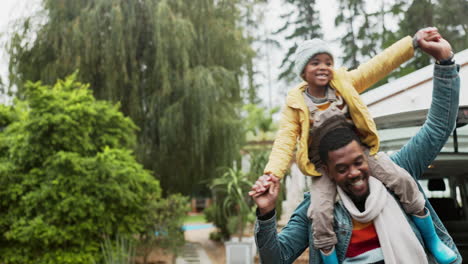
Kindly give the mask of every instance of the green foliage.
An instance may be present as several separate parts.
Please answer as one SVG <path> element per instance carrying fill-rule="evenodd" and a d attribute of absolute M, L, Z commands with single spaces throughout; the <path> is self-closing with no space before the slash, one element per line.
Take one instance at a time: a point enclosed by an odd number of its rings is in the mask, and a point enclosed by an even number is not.
<path fill-rule="evenodd" d="M 335 18 L 335 26 L 344 28 L 343 34 L 339 38 L 343 54 L 342 59 L 345 66 L 351 69 L 368 60 L 398 40 L 408 35 L 413 36 L 419 29 L 430 26 L 435 26 L 452 45 L 454 51 L 460 51 L 468 48 L 468 21 L 464 14 L 468 13 L 468 2 L 464 0 L 442 0 L 438 1 L 424 0 L 369 1 L 365 0 L 338 0 L 338 12 Z M 319 34 L 312 36 L 309 31 L 315 31 L 314 21 L 319 21 L 317 9 L 313 12 L 315 1 L 293 0 L 284 0 L 284 2 L 295 6 L 298 11 L 284 16 L 287 20 L 283 28 L 279 30 L 281 32 L 299 23 L 290 19 L 291 15 L 300 14 L 301 10 L 309 8 L 309 14 L 303 15 L 297 15 L 297 21 L 309 23 L 310 27 L 302 30 L 300 26 L 296 26 L 295 32 L 286 38 L 291 39 L 304 39 L 322 36 Z M 421 52 L 415 52 L 415 58 L 392 73 L 389 77 L 382 80 L 373 87 L 377 87 L 387 82 L 389 78 L 397 78 L 430 64 L 431 57 Z M 282 66 L 288 65 L 281 77 L 288 81 L 293 80 L 288 78 L 292 68 L 292 56 L 296 47 L 292 46 L 288 51 Z M 315 19 L 304 19 L 308 16 L 315 16 Z M 325 36 L 330 32 L 324 32 Z M 329 15 L 322 13 L 321 15 Z"/>
<path fill-rule="evenodd" d="M 109 239 L 110 238 L 105 238 L 104 242 L 101 245 L 101 249 L 103 253 L 104 257 L 103 264 L 132 264 L 136 262 L 134 262 L 135 252 L 135 248 L 134 244 L 131 240 L 117 235 L 114 242 Z"/>
<path fill-rule="evenodd" d="M 244 121 L 245 131 L 253 133 L 255 135 L 260 135 L 261 140 L 264 140 L 267 132 L 271 132 L 275 129 L 275 125 L 273 121 L 273 115 L 278 112 L 280 108 L 278 107 L 273 108 L 267 111 L 266 109 L 257 105 L 251 104 L 247 104 L 242 108 L 246 111 L 247 115 Z"/>
<path fill-rule="evenodd" d="M 350 68 L 356 68 L 359 64 L 358 58 L 363 52 L 359 46 L 359 42 L 368 37 L 365 33 L 369 26 L 366 19 L 362 18 L 366 18 L 364 10 L 365 1 L 361 0 L 339 0 L 339 10 L 343 10 L 341 13 L 340 11 L 335 19 L 335 26 L 345 25 L 346 29 L 345 35 L 341 37 L 341 45 L 346 48 L 342 50 L 344 50 L 344 54 L 342 58 L 344 63 L 349 65 Z M 359 26 L 357 24 L 362 21 L 365 22 Z"/>
<path fill-rule="evenodd" d="M 10 124 L 15 120 L 17 119 L 16 113 L 15 113 L 14 109 L 10 106 L 0 105 L 0 130 L 4 129 L 6 127 Z"/>
<path fill-rule="evenodd" d="M 154 208 L 161 193 L 159 184 L 135 159 L 130 150 L 135 141 L 134 131 L 136 127 L 131 120 L 118 111 L 118 106 L 102 101 L 96 101 L 87 86 L 76 81 L 76 74 L 51 86 L 43 85 L 39 82 L 26 84 L 25 101 L 16 100 L 10 111 L 14 117 L 9 119 L 10 124 L 0 134 L 0 183 L 0 234 L 0 263 L 90 263 L 101 260 L 100 244 L 104 236 L 113 239 L 117 233 L 125 237 L 145 231 L 146 217 L 150 208 Z"/>
<path fill-rule="evenodd" d="M 217 231 L 210 233 L 210 239 L 216 241 L 220 241 L 224 240 L 226 241 L 230 239 L 232 232 L 233 231 L 229 229 L 228 224 L 229 219 L 223 214 L 222 209 L 220 203 L 216 200 L 208 207 L 204 211 L 207 221 L 213 223 L 217 227 L 219 231 Z M 219 195 L 217 199 L 223 199 Z"/>
<path fill-rule="evenodd" d="M 164 191 L 168 193 L 182 192 L 186 194 L 207 191 L 206 187 L 195 186 L 203 179 L 209 180 L 215 177 L 215 169 L 222 166 L 231 166 L 233 161 L 238 157 L 243 138 L 239 117 L 242 103 L 240 80 L 252 63 L 254 53 L 240 24 L 241 14 L 238 8 L 251 0 L 143 0 L 139 1 L 117 0 L 70 1 L 58 0 L 42 0 L 44 10 L 24 21 L 10 40 L 9 49 L 10 60 L 9 69 L 11 85 L 16 85 L 20 97 L 25 93 L 24 80 L 42 81 L 49 84 L 79 68 L 78 79 L 91 84 L 95 97 L 120 103 L 123 112 L 134 120 L 140 129 L 138 133 L 137 156 L 147 169 L 151 169 L 159 178 Z"/>
<path fill-rule="evenodd" d="M 404 13 L 404 17 L 399 23 L 399 30 L 394 34 L 399 38 L 408 35 L 413 35 L 418 29 L 430 26 L 437 27 L 442 36 L 450 42 L 454 51 L 457 52 L 468 48 L 468 20 L 461 15 L 468 13 L 468 2 L 463 0 L 449 1 L 446 0 L 440 1 L 420 0 L 418 1 L 411 1 Z M 408 64 L 406 71 L 410 71 L 421 68 L 429 64 L 432 57 L 422 52 L 417 52 L 410 66 Z"/>
<path fill-rule="evenodd" d="M 173 194 L 164 199 L 158 199 L 156 206 L 151 208 L 151 213 L 146 215 L 144 220 L 146 224 L 143 228 L 147 232 L 141 232 L 139 236 L 140 245 L 138 247 L 140 251 L 139 254 L 143 256 L 145 264 L 147 263 L 149 255 L 154 248 L 159 248 L 172 251 L 177 254 L 177 250 L 185 243 L 182 227 L 186 215 L 189 211 L 189 207 L 188 198 L 178 194 Z"/>
<path fill-rule="evenodd" d="M 222 232 L 216 231 L 209 233 L 209 239 L 216 242 L 222 242 L 224 238 L 222 234 Z"/>
<path fill-rule="evenodd" d="M 264 168 L 265 168 L 269 158 L 270 152 L 269 150 L 258 149 L 254 149 L 249 151 L 250 167 L 249 175 L 249 179 L 253 182 L 255 182 L 259 176 L 263 175 Z"/>
<path fill-rule="evenodd" d="M 237 230 L 240 241 L 242 238 L 243 230 L 250 214 L 252 213 L 252 208 L 249 203 L 250 199 L 247 194 L 252 185 L 252 184 L 247 178 L 242 171 L 236 169 L 228 168 L 222 175 L 222 176 L 213 180 L 210 187 L 212 188 L 215 198 L 214 208 L 215 219 L 223 219 L 228 220 L 232 218 L 237 218 L 236 222 L 237 224 Z M 226 220 L 227 227 L 229 230 L 229 224 Z M 219 221 L 215 221 L 215 223 Z"/>
<path fill-rule="evenodd" d="M 184 224 L 195 223 L 206 223 L 207 221 L 204 213 L 202 214 L 190 215 L 186 216 L 184 220 Z"/>

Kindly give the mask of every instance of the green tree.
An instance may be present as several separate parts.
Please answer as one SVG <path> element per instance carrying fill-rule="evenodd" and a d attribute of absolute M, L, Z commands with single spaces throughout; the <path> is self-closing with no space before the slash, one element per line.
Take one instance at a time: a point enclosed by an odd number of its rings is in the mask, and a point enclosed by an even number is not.
<path fill-rule="evenodd" d="M 407 35 L 412 36 L 420 29 L 426 27 L 433 26 L 437 27 L 442 36 L 450 41 L 452 47 L 455 52 L 463 50 L 468 46 L 468 40 L 467 36 L 468 28 L 468 23 L 462 14 L 468 13 L 468 2 L 463 0 L 449 1 L 444 0 L 440 1 L 424 0 L 405 1 L 401 0 L 395 2 L 389 9 L 394 15 L 393 20 L 398 22 L 398 30 L 391 32 L 387 32 L 387 38 L 383 40 L 381 49 L 386 48 L 394 42 Z M 403 76 L 428 65 L 431 63 L 431 57 L 424 53 L 416 51 L 414 58 L 395 71 L 387 78 L 374 85 L 374 88 L 386 82 L 388 78 L 397 78 Z"/>
<path fill-rule="evenodd" d="M 215 169 L 221 166 L 231 166 L 233 160 L 237 158 L 243 137 L 239 119 L 242 102 L 240 81 L 254 55 L 248 40 L 239 24 L 241 17 L 239 7 L 249 0 L 151 0 L 134 1 L 120 0 L 92 0 L 79 1 L 57 0 L 42 0 L 46 17 L 36 15 L 27 19 L 11 39 L 9 47 L 10 63 L 10 83 L 17 86 L 20 97 L 24 92 L 23 80 L 43 80 L 47 85 L 79 68 L 78 79 L 91 84 L 95 97 L 121 103 L 122 112 L 132 118 L 139 127 L 137 155 L 147 169 L 151 169 L 159 178 L 164 191 L 168 193 L 182 192 L 188 194 L 204 188 L 195 185 L 203 179 L 212 179 L 215 175 Z"/>
<path fill-rule="evenodd" d="M 404 17 L 399 23 L 399 29 L 396 33 L 397 38 L 403 37 L 407 35 L 413 36 L 418 29 L 429 26 L 435 26 L 434 22 L 434 5 L 431 0 L 421 0 L 417 1 L 413 1 L 405 11 L 404 13 Z M 404 70 L 404 72 L 410 72 L 423 67 L 430 64 L 430 57 L 426 55 L 420 53 L 416 53 L 415 57 L 412 61 L 411 65 L 407 65 L 408 69 Z"/>
<path fill-rule="evenodd" d="M 448 39 L 453 46 L 455 52 L 461 51 L 468 48 L 468 20 L 465 16 L 468 12 L 468 1 L 464 0 L 439 0 L 437 5 L 435 17 L 436 21 L 435 25 L 439 28 L 445 38 Z"/>
<path fill-rule="evenodd" d="M 468 29 L 468 23 L 463 14 L 468 12 L 468 2 L 462 0 L 450 1 L 414 0 L 410 1 L 400 0 L 391 2 L 385 1 L 378 1 L 373 4 L 379 7 L 369 12 L 369 1 L 357 0 L 339 0 L 340 5 L 339 12 L 335 20 L 335 25 L 343 25 L 348 28 L 340 40 L 345 54 L 343 60 L 344 64 L 351 68 L 358 66 L 361 62 L 369 59 L 398 40 L 408 35 L 413 36 L 419 29 L 430 26 L 436 26 L 444 37 L 450 41 L 455 51 L 464 50 L 468 45 L 467 33 Z M 376 87 L 387 82 L 389 78 L 398 78 L 430 64 L 430 56 L 417 51 L 414 58 L 385 78 L 374 85 Z M 386 27 L 391 23 L 399 26 L 395 29 Z"/>
<path fill-rule="evenodd" d="M 129 237 L 146 231 L 146 217 L 152 208 L 156 207 L 161 196 L 161 191 L 158 181 L 135 160 L 131 150 L 134 146 L 136 125 L 118 110 L 119 106 L 103 101 L 96 101 L 87 86 L 76 81 L 76 74 L 51 86 L 43 85 L 38 82 L 25 85 L 24 100 L 16 100 L 12 107 L 0 107 L 0 118 L 3 128 L 0 134 L 0 233 L 0 263 L 90 263 L 101 260 L 100 244 L 104 238 L 114 239 L 117 234 Z"/>
<path fill-rule="evenodd" d="M 409 6 L 405 11 L 403 19 L 399 22 L 399 29 L 396 33 L 398 37 L 402 37 L 406 35 L 413 35 L 419 29 L 424 27 L 433 26 L 437 27 L 442 36 L 449 40 L 455 52 L 468 48 L 468 24 L 467 20 L 464 16 L 468 11 L 468 2 L 463 0 L 451 1 L 441 1 L 419 0 L 417 1 L 411 1 Z M 426 54 L 421 53 L 417 53 L 412 63 L 407 71 L 418 69 L 430 64 L 431 57 Z"/>
<path fill-rule="evenodd" d="M 256 136 L 259 136 L 261 141 L 266 139 L 266 134 L 275 130 L 275 125 L 273 122 L 273 115 L 279 111 L 279 107 L 276 107 L 267 111 L 265 108 L 252 104 L 246 104 L 243 108 L 246 112 L 246 117 L 243 119 L 246 133 L 251 133 Z"/>
<path fill-rule="evenodd" d="M 244 28 L 244 34 L 249 43 L 256 55 L 253 60 L 249 60 L 246 65 L 246 76 L 247 88 L 243 92 L 243 96 L 246 102 L 250 104 L 255 104 L 261 101 L 258 97 L 258 91 L 259 85 L 256 81 L 256 77 L 259 73 L 256 67 L 255 59 L 256 60 L 260 59 L 258 49 L 253 48 L 265 40 L 265 33 L 260 31 L 263 24 L 264 26 L 264 7 L 267 1 L 268 0 L 244 0 L 242 6 L 240 6 L 242 24 Z"/>
<path fill-rule="evenodd" d="M 316 7 L 316 0 L 284 0 L 285 4 L 293 6 L 293 10 L 283 15 L 282 18 L 286 21 L 283 26 L 274 33 L 275 34 L 285 33 L 291 30 L 293 32 L 286 35 L 285 39 L 300 42 L 308 39 L 317 38 L 322 38 L 322 35 L 320 23 L 320 14 Z M 293 73 L 294 65 L 294 54 L 297 48 L 297 43 L 295 43 L 289 47 L 287 53 L 282 61 L 280 68 L 283 69 L 278 78 L 287 81 L 285 82 L 290 82 L 298 77 Z"/>
<path fill-rule="evenodd" d="M 339 0 L 339 9 L 340 11 L 335 19 L 335 25 L 338 26 L 344 25 L 346 28 L 344 36 L 342 36 L 340 41 L 343 48 L 344 54 L 342 58 L 344 64 L 351 68 L 355 68 L 359 65 L 363 55 L 366 57 L 370 54 L 375 54 L 374 40 L 369 33 L 370 23 L 370 16 L 365 13 L 365 1 L 361 0 Z"/>

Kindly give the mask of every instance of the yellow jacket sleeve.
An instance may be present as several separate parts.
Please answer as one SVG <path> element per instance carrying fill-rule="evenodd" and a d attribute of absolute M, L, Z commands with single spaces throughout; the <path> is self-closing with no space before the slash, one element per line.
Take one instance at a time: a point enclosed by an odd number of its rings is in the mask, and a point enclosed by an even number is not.
<path fill-rule="evenodd" d="M 286 105 L 283 109 L 281 115 L 281 119 L 279 129 L 277 133 L 275 141 L 267 164 L 264 171 L 264 174 L 272 174 L 282 179 L 286 171 L 289 167 L 294 151 L 296 147 L 297 141 L 300 131 L 300 126 L 298 112 L 290 107 Z"/>
<path fill-rule="evenodd" d="M 411 37 L 408 36 L 398 41 L 368 61 L 362 64 L 356 69 L 349 72 L 353 85 L 358 93 L 362 93 L 371 86 L 386 76 L 395 69 L 414 56 L 414 50 Z"/>

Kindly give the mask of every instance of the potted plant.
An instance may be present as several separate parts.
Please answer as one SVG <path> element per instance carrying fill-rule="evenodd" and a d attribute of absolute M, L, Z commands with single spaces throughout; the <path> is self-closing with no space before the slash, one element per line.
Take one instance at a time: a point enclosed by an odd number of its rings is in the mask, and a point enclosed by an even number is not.
<path fill-rule="evenodd" d="M 226 260 L 228 264 L 233 263 L 251 263 L 253 258 L 252 242 L 242 241 L 242 237 L 248 217 L 252 212 L 252 208 L 249 204 L 249 198 L 247 194 L 252 185 L 245 174 L 241 170 L 229 168 L 222 174 L 222 176 L 213 180 L 211 187 L 217 199 L 216 203 L 218 204 L 217 208 L 223 216 L 227 219 L 237 218 L 237 225 L 238 241 L 225 242 L 226 250 Z"/>

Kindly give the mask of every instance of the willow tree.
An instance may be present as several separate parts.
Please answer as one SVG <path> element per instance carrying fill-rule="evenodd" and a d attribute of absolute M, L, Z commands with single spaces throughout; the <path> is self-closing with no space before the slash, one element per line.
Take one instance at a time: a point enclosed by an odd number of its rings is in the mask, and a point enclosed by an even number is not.
<path fill-rule="evenodd" d="M 198 182 L 214 177 L 215 167 L 230 166 L 237 157 L 242 139 L 239 116 L 242 99 L 240 81 L 254 55 L 239 25 L 240 14 L 238 7 L 244 0 L 144 0 L 138 1 L 116 0 L 87 0 L 79 1 L 57 0 L 42 0 L 44 10 L 26 19 L 11 38 L 9 46 L 10 63 L 9 67 L 10 85 L 16 87 L 19 97 L 24 93 L 24 80 L 41 81 L 48 84 L 79 69 L 78 79 L 90 83 L 96 98 L 120 102 L 122 111 L 133 119 L 140 128 L 137 153 L 146 168 L 153 170 L 166 193 L 181 192 L 189 195 Z"/>

